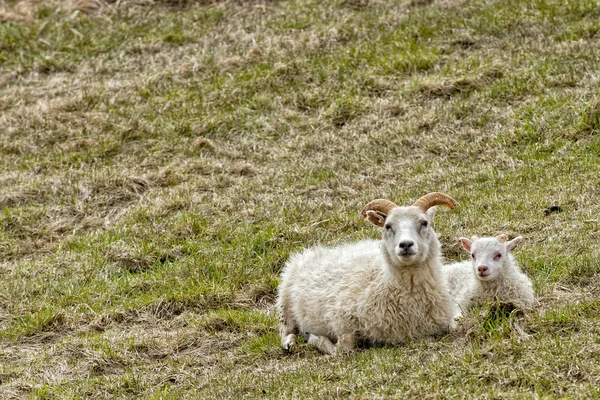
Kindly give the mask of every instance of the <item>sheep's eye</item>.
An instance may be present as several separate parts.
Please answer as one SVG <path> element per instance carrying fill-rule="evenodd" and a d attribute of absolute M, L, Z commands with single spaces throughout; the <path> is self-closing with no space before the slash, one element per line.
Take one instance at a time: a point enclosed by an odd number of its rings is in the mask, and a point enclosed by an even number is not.
<path fill-rule="evenodd" d="M 385 227 L 385 229 L 389 231 L 389 230 L 393 229 L 392 228 L 390 224 L 386 224 Z"/>
<path fill-rule="evenodd" d="M 421 224 L 422 227 L 425 228 L 428 226 L 428 221 L 423 221 Z"/>
<path fill-rule="evenodd" d="M 472 258 L 475 259 L 475 255 L 473 254 L 472 253 Z"/>
<path fill-rule="evenodd" d="M 499 253 L 494 256 L 494 260 L 498 260 L 500 259 L 502 255 Z"/>

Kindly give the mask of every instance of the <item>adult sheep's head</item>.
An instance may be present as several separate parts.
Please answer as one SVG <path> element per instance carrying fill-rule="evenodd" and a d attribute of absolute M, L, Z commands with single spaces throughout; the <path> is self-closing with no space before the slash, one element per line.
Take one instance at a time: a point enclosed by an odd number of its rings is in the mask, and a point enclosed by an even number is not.
<path fill-rule="evenodd" d="M 488 237 L 480 238 L 474 237 L 470 240 L 464 237 L 459 239 L 463 246 L 471 255 L 473 269 L 477 278 L 482 281 L 490 281 L 495 279 L 502 274 L 502 272 L 509 261 L 509 254 L 522 240 L 521 235 L 507 242 L 507 235 L 501 235 L 496 237 Z"/>
<path fill-rule="evenodd" d="M 361 216 L 376 225 L 383 228 L 382 236 L 386 252 L 393 264 L 408 265 L 422 263 L 430 256 L 432 245 L 439 249 L 439 243 L 431 225 L 434 210 L 434 206 L 442 205 L 452 209 L 457 205 L 456 201 L 447 195 L 435 192 L 424 196 L 410 206 L 399 206 L 388 200 L 382 199 L 373 200 L 365 206 L 361 212 Z"/>

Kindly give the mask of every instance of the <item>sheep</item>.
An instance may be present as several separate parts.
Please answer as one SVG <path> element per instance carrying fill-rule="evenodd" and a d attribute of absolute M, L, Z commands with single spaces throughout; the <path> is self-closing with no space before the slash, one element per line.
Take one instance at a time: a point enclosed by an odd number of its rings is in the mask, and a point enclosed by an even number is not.
<path fill-rule="evenodd" d="M 479 306 L 488 301 L 510 304 L 520 309 L 532 309 L 534 298 L 533 287 L 531 281 L 521 270 L 511 253 L 522 240 L 521 235 L 507 242 L 507 235 L 501 235 L 496 237 L 487 237 L 479 238 L 475 236 L 470 240 L 461 236 L 460 240 L 464 249 L 471 254 L 471 261 L 460 262 L 444 266 L 444 274 L 452 297 L 462 312 L 466 312 L 475 306 Z"/>
<path fill-rule="evenodd" d="M 378 199 L 366 204 L 360 216 L 382 229 L 382 240 L 366 240 L 334 247 L 317 246 L 291 256 L 283 268 L 276 306 L 281 318 L 282 349 L 290 351 L 296 342 L 297 334 L 308 334 L 308 343 L 317 347 L 321 352 L 334 355 L 351 351 L 358 343 L 375 344 L 397 344 L 407 340 L 447 332 L 455 327 L 454 317 L 456 310 L 442 277 L 441 252 L 437 234 L 430 225 L 436 204 L 452 209 L 458 203 L 443 193 L 429 193 L 418 200 L 411 206 L 399 206 L 388 200 Z"/>

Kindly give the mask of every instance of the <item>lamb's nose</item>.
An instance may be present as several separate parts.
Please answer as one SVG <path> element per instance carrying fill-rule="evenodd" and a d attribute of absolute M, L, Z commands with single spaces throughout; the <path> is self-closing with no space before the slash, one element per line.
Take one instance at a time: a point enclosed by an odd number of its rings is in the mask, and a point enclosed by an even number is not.
<path fill-rule="evenodd" d="M 406 241 L 402 241 L 399 243 L 399 247 L 405 250 L 407 250 L 413 246 L 414 244 L 414 242 L 409 240 L 404 240 Z"/>
<path fill-rule="evenodd" d="M 478 266 L 477 268 L 479 273 L 483 273 L 488 271 L 488 266 Z"/>

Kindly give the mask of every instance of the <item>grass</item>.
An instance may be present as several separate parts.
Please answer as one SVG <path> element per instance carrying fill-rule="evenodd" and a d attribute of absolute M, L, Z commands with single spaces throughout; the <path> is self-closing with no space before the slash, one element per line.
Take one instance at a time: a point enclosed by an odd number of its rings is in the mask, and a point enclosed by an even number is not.
<path fill-rule="evenodd" d="M 322 398 L 449 397 L 511 398 L 598 397 L 600 310 L 598 195 L 600 155 L 598 23 L 600 12 L 594 0 L 406 1 L 391 4 L 375 0 L 248 2 L 66 2 L 0 0 L 0 230 L 0 393 L 2 398 Z M 302 344 L 291 356 L 280 351 L 274 303 L 280 270 L 290 254 L 315 243 L 336 244 L 379 235 L 358 219 L 358 211 L 371 199 L 385 196 L 405 205 L 429 191 L 445 191 L 461 203 L 455 211 L 438 213 L 435 223 L 447 260 L 465 259 L 455 238 L 469 235 L 522 234 L 526 242 L 514 253 L 536 286 L 536 309 L 524 315 L 485 308 L 470 313 L 454 335 L 392 347 L 362 349 L 342 358 L 327 357 Z M 561 206 L 561 213 L 544 213 L 549 206 Z"/>

